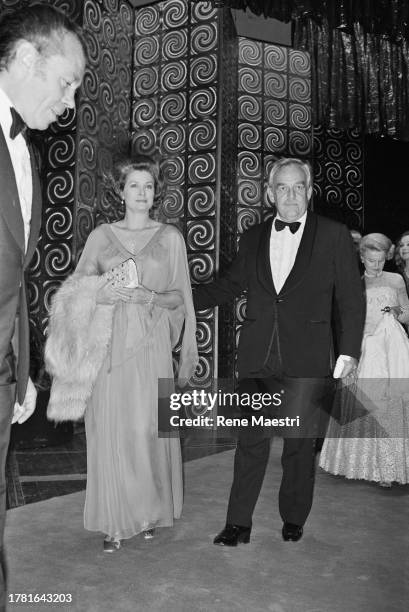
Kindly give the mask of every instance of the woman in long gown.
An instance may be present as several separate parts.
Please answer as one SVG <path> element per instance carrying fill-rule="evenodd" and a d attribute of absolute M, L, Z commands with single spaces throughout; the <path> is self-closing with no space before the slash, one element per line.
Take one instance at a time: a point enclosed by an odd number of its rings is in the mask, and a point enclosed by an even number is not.
<path fill-rule="evenodd" d="M 94 336 L 95 321 L 106 312 L 112 311 L 112 331 L 107 336 L 107 351 L 97 374 L 85 412 L 87 448 L 87 482 L 84 521 L 86 529 L 105 533 L 104 552 L 112 552 L 120 548 L 121 541 L 142 532 L 146 538 L 153 537 L 155 527 L 172 526 L 173 520 L 181 516 L 183 492 L 180 442 L 178 438 L 158 438 L 158 378 L 174 381 L 172 350 L 177 343 L 184 324 L 184 330 L 179 363 L 179 381 L 186 381 L 193 375 L 198 359 L 195 332 L 196 328 L 185 245 L 182 235 L 174 226 L 155 221 L 150 214 L 160 187 L 159 167 L 151 158 L 141 156 L 117 163 L 114 176 L 118 190 L 125 204 L 125 217 L 117 222 L 98 226 L 89 236 L 74 275 L 89 286 L 96 275 L 98 281 L 94 304 L 85 333 L 89 335 L 84 358 L 95 349 L 94 343 L 105 333 L 102 327 Z M 130 259 L 135 262 L 139 284 L 136 288 L 118 286 L 104 279 L 118 269 L 117 265 Z M 67 325 L 72 325 L 74 318 L 73 295 L 65 304 Z M 51 317 L 51 332 L 55 338 L 56 330 Z"/>
<path fill-rule="evenodd" d="M 342 389 L 341 416 L 342 425 L 331 419 L 322 450 L 319 465 L 326 471 L 352 479 L 363 479 L 377 482 L 383 486 L 390 486 L 393 481 L 404 484 L 409 482 L 408 408 L 409 404 L 409 342 L 401 324 L 409 322 L 409 302 L 404 281 L 399 274 L 382 271 L 387 257 L 392 257 L 392 243 L 386 236 L 376 233 L 365 235 L 360 244 L 361 259 L 365 267 L 364 274 L 367 308 L 361 355 L 358 366 L 355 384 Z M 359 410 L 362 415 L 364 407 L 367 416 L 355 418 Z"/>

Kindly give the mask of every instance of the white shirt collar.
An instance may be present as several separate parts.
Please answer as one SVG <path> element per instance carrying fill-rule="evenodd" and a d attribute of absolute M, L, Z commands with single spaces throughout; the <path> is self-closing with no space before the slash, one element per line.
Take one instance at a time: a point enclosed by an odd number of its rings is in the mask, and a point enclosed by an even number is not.
<path fill-rule="evenodd" d="M 13 106 L 13 104 L 4 90 L 0 86 L 0 124 L 2 128 L 3 132 L 6 137 L 9 137 L 11 125 L 12 125 L 12 118 L 10 110 Z"/>

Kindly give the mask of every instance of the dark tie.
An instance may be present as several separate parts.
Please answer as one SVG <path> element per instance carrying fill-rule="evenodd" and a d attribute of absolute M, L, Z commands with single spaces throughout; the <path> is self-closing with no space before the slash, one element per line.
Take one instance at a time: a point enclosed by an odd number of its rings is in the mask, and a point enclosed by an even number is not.
<path fill-rule="evenodd" d="M 275 227 L 276 231 L 282 231 L 285 227 L 289 228 L 292 234 L 295 234 L 298 230 L 301 224 L 301 223 L 296 221 L 294 222 L 286 222 L 276 218 L 275 223 Z"/>
<path fill-rule="evenodd" d="M 11 107 L 10 110 L 12 118 L 12 124 L 10 130 L 10 138 L 14 140 L 21 133 L 25 139 L 27 136 L 27 132 L 26 134 L 27 127 L 24 121 L 20 115 L 15 108 Z"/>

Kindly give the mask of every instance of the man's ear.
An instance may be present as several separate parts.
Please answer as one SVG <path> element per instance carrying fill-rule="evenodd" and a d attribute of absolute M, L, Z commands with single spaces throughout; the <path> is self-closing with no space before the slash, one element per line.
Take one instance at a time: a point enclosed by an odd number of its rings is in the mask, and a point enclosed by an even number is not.
<path fill-rule="evenodd" d="M 270 199 L 273 203 L 275 203 L 275 199 L 273 190 L 271 186 L 268 186 L 267 188 L 267 192 Z"/>
<path fill-rule="evenodd" d="M 26 75 L 30 74 L 33 70 L 38 60 L 39 55 L 37 50 L 34 45 L 30 42 L 25 40 L 21 40 L 16 44 L 15 55 L 15 64 L 17 68 L 22 75 Z"/>
<path fill-rule="evenodd" d="M 307 193 L 307 200 L 309 201 L 311 200 L 313 188 L 311 184 L 308 188 Z"/>

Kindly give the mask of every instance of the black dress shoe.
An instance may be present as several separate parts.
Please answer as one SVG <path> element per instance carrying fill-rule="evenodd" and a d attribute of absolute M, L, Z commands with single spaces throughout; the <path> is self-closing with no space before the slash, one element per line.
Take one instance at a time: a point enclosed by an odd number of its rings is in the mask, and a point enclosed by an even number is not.
<path fill-rule="evenodd" d="M 237 546 L 238 543 L 249 543 L 250 539 L 251 527 L 246 527 L 227 523 L 224 529 L 216 536 L 214 540 L 214 544 L 225 546 Z"/>
<path fill-rule="evenodd" d="M 282 536 L 285 541 L 296 541 L 300 540 L 303 534 L 303 527 L 298 525 L 287 522 L 284 522 L 282 529 Z"/>

